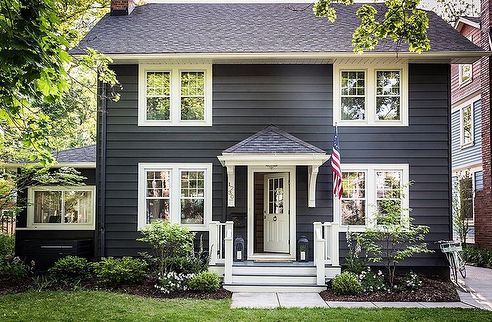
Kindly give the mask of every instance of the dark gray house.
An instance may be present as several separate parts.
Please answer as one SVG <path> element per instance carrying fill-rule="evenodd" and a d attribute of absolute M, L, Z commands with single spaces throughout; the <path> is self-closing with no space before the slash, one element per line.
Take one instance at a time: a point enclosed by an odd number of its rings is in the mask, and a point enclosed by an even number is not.
<path fill-rule="evenodd" d="M 430 227 L 428 242 L 451 238 L 450 67 L 451 62 L 471 63 L 483 55 L 483 51 L 434 14 L 429 12 L 431 51 L 419 55 L 388 42 L 362 55 L 352 53 L 351 34 L 358 24 L 354 6 L 338 6 L 338 20 L 333 24 L 316 16 L 302 4 L 149 4 L 134 8 L 129 1 L 113 2 L 113 11 L 99 22 L 71 53 L 83 56 L 85 48 L 93 48 L 109 56 L 122 88 L 120 101 L 100 100 L 98 125 L 96 194 L 92 197 L 97 206 L 93 219 L 96 225 L 82 228 L 94 232 L 95 256 L 137 255 L 144 247 L 137 240 L 140 228 L 153 221 L 163 219 L 182 224 L 197 232 L 197 239 L 205 242 L 210 252 L 210 269 L 223 273 L 226 287 L 232 290 L 270 290 L 298 291 L 322 289 L 326 280 L 339 272 L 346 253 L 345 231 L 361 231 L 374 224 L 374 206 L 390 192 L 413 182 L 407 193 L 398 200 L 412 212 L 402 214 Z M 341 200 L 333 197 L 330 156 L 336 124 L 338 126 L 341 149 L 344 193 Z M 413 258 L 404 265 L 440 272 L 447 264 L 438 251 Z M 65 231 L 66 239 L 78 238 L 77 223 Z M 307 253 L 299 250 L 298 241 L 303 235 L 308 241 Z M 244 248 L 236 249 L 233 244 L 237 237 L 244 238 Z M 102 94 L 110 90 L 101 84 Z M 59 235 L 64 229 L 56 225 Z M 238 256 L 248 261 L 237 262 Z"/>

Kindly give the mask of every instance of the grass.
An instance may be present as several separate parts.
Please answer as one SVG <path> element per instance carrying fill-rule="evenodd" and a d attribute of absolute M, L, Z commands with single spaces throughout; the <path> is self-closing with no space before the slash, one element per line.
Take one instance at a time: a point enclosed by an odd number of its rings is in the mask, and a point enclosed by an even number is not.
<path fill-rule="evenodd" d="M 145 321 L 352 321 L 433 321 L 492 321 L 492 312 L 488 312 L 474 309 L 285 309 L 263 310 L 241 309 L 230 309 L 230 300 L 187 300 L 183 299 L 161 300 L 128 295 L 97 291 L 75 291 L 71 292 L 30 292 L 0 297 L 0 321 L 7 321 Z"/>

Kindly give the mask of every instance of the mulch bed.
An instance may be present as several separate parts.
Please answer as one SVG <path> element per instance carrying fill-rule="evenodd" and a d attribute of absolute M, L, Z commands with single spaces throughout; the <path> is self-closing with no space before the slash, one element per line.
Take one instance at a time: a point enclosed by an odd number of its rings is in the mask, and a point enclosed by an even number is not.
<path fill-rule="evenodd" d="M 327 290 L 320 293 L 321 297 L 326 301 L 342 301 L 365 302 L 448 302 L 455 302 L 460 300 L 455 287 L 451 282 L 437 279 L 433 279 L 421 277 L 422 282 L 422 286 L 420 289 L 413 291 L 408 290 L 390 293 L 381 291 L 356 295 L 337 295 L 330 289 Z"/>
<path fill-rule="evenodd" d="M 30 289 L 31 288 L 31 284 L 32 282 L 30 278 L 22 279 L 13 279 L 9 278 L 11 279 L 0 279 L 0 295 L 4 295 L 17 293 L 24 292 Z"/>

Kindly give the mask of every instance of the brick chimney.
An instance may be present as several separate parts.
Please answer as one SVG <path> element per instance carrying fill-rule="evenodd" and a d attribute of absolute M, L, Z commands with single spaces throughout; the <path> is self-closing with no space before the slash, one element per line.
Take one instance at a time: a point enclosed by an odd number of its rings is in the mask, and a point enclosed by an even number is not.
<path fill-rule="evenodd" d="M 483 191 L 476 192 L 475 205 L 475 243 L 480 246 L 492 249 L 492 155 L 491 144 L 492 140 L 491 125 L 491 92 L 492 70 L 492 64 L 491 57 L 483 57 L 481 60 L 481 110 L 482 132 L 482 156 L 483 178 Z M 489 35 L 492 24 L 492 0 L 481 0 L 481 47 L 487 51 L 491 50 L 489 40 Z"/>
<path fill-rule="evenodd" d="M 133 10 L 135 6 L 134 0 L 111 0 L 111 4 L 110 15 L 115 16 L 117 16 L 130 15 Z"/>

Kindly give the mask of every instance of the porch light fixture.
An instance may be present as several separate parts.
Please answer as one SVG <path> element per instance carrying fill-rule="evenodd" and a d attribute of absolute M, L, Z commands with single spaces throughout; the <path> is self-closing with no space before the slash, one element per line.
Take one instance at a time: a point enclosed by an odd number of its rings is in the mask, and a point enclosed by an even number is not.
<path fill-rule="evenodd" d="M 244 261 L 244 239 L 241 237 L 237 237 L 234 242 L 234 246 L 235 252 L 234 261 Z"/>
<path fill-rule="evenodd" d="M 307 238 L 305 236 L 301 236 L 298 241 L 297 244 L 297 260 L 300 262 L 307 262 L 309 242 Z"/>

